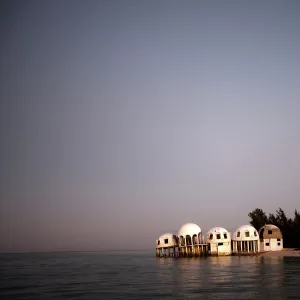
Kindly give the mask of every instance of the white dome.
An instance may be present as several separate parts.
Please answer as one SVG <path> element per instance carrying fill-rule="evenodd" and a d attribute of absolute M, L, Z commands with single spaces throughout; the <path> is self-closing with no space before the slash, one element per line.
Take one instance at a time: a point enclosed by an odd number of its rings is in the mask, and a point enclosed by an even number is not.
<path fill-rule="evenodd" d="M 174 234 L 170 233 L 166 233 L 162 235 L 156 240 L 156 246 L 157 248 L 168 247 L 175 246 L 176 244 L 173 239 Z"/>
<path fill-rule="evenodd" d="M 239 241 L 246 241 L 255 240 L 259 240 L 259 236 L 257 231 L 253 226 L 249 225 L 244 225 L 237 228 L 232 237 L 232 240 Z"/>
<path fill-rule="evenodd" d="M 208 243 L 223 242 L 227 241 L 227 242 L 231 240 L 231 236 L 229 232 L 226 229 L 222 227 L 214 227 L 208 231 L 206 235 L 206 242 Z M 219 234 L 219 236 L 216 235 Z"/>
<path fill-rule="evenodd" d="M 201 228 L 197 225 L 193 223 L 188 223 L 186 224 L 185 224 L 179 229 L 178 236 L 184 236 L 184 237 L 188 235 L 192 237 L 193 235 L 197 235 L 198 236 L 201 232 Z"/>

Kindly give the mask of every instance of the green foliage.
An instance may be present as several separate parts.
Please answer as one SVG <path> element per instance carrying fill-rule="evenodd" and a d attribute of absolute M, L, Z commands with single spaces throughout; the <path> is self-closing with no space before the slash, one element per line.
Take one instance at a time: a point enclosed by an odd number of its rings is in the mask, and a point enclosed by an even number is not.
<path fill-rule="evenodd" d="M 263 211 L 262 209 L 256 208 L 256 209 L 248 214 L 248 215 L 251 219 L 250 224 L 258 230 L 268 222 L 268 219 L 266 215 Z"/>
<path fill-rule="evenodd" d="M 288 218 L 283 210 L 280 208 L 276 211 L 276 215 L 270 213 L 268 217 L 262 209 L 257 208 L 248 214 L 248 215 L 251 220 L 250 224 L 258 230 L 266 224 L 272 224 L 278 227 L 281 231 L 283 235 L 283 239 L 284 247 L 291 248 L 300 248 L 300 214 L 296 209 L 295 211 L 294 218 Z"/>

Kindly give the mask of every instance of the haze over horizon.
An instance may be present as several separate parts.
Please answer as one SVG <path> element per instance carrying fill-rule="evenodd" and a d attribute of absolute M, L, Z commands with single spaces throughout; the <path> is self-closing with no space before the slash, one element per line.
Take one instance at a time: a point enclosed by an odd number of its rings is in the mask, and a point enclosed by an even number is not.
<path fill-rule="evenodd" d="M 261 208 L 267 213 L 274 213 L 279 206 L 292 218 L 295 209 L 300 209 L 300 89 L 300 1 L 132 1 L 0 1 L 0 72 L 1 86 L 0 135 L 1 139 L 0 198 L 0 252 L 126 249 L 155 249 L 155 239 L 165 232 L 176 231 L 186 222 L 195 222 L 205 231 L 214 226 L 223 226 L 230 231 L 249 222 L 248 213 L 257 207 Z"/>

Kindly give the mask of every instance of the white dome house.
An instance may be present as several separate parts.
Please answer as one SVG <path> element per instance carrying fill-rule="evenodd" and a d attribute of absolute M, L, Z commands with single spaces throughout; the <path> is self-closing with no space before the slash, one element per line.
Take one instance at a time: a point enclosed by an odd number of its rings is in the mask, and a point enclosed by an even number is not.
<path fill-rule="evenodd" d="M 225 228 L 221 227 L 214 227 L 207 232 L 206 237 L 206 241 L 209 246 L 211 256 L 212 255 L 231 255 L 231 236 L 230 234 Z"/>
<path fill-rule="evenodd" d="M 263 251 L 279 251 L 283 249 L 283 238 L 282 234 L 280 230 L 277 226 L 269 224 L 267 224 L 261 228 L 259 232 L 260 242 L 260 250 Z"/>
<path fill-rule="evenodd" d="M 232 253 L 235 254 L 252 254 L 260 252 L 259 237 L 257 230 L 252 226 L 250 225 L 243 225 L 236 229 L 236 230 L 232 236 Z"/>
<path fill-rule="evenodd" d="M 180 246 L 180 251 L 183 256 L 196 256 L 200 255 L 203 251 L 203 246 L 202 248 L 203 243 L 202 234 L 201 228 L 197 225 L 193 223 L 185 223 L 179 230 L 178 234 Z"/>
<path fill-rule="evenodd" d="M 177 236 L 171 233 L 166 233 L 162 235 L 156 240 L 156 255 L 157 257 L 166 256 L 175 256 L 176 249 L 176 247 L 178 251 L 179 241 L 179 240 Z"/>

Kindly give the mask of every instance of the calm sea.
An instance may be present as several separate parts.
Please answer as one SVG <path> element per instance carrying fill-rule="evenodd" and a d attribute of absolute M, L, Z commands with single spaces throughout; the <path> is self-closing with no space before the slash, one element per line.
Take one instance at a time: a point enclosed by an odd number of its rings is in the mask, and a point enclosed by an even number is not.
<path fill-rule="evenodd" d="M 252 257 L 211 257 L 199 259 L 186 259 L 156 258 L 154 252 L 113 252 L 109 253 L 99 252 L 41 253 L 15 254 L 0 254 L 0 299 L 142 299 L 267 299 L 300 299 L 300 258 L 294 257 L 268 257 L 264 256 Z"/>

